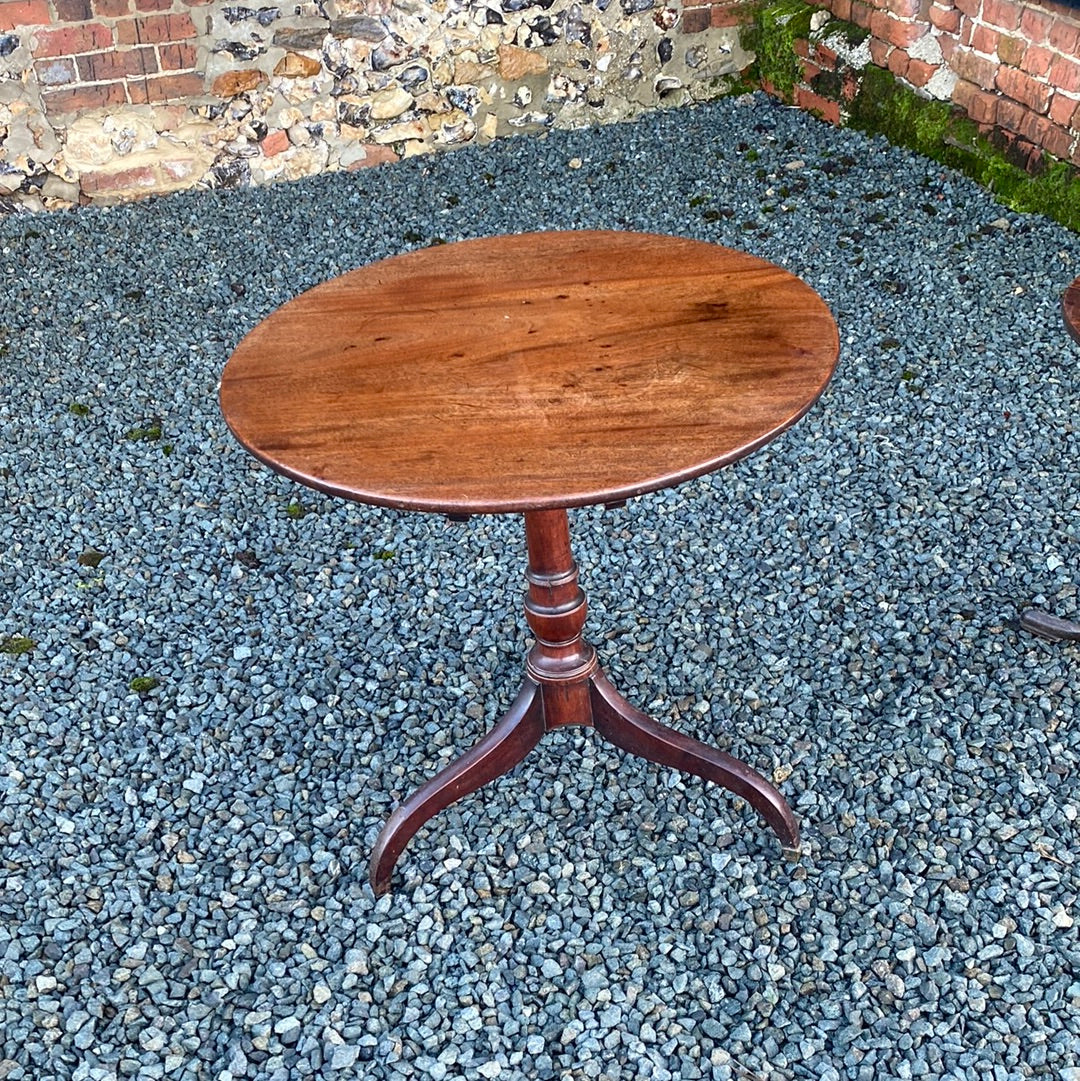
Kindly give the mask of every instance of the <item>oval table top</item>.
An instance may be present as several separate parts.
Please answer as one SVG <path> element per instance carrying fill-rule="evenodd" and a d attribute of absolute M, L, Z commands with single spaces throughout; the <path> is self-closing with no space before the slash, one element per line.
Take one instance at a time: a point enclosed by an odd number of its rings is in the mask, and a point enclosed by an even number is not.
<path fill-rule="evenodd" d="M 268 466 L 316 490 L 375 505 L 454 514 L 552 509 L 612 502 L 679 483 L 745 456 L 800 419 L 822 392 L 838 360 L 838 330 L 823 300 L 788 271 L 744 253 L 688 239 L 628 232 L 574 231 L 501 236 L 432 247 L 379 261 L 317 286 L 276 310 L 243 339 L 223 370 L 220 397 L 225 419 L 243 446 Z"/>

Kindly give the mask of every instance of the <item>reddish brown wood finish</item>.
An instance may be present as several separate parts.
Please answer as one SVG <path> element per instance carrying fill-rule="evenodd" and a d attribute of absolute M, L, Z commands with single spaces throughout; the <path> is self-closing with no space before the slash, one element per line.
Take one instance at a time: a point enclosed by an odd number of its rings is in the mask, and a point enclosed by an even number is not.
<path fill-rule="evenodd" d="M 581 231 L 498 237 L 424 249 L 367 266 L 310 290 L 273 313 L 241 342 L 222 373 L 221 402 L 225 418 L 242 444 L 269 466 L 312 488 L 344 497 L 398 508 L 454 513 L 519 511 L 613 502 L 674 484 L 729 463 L 760 447 L 803 415 L 822 391 L 836 363 L 837 329 L 825 304 L 809 286 L 781 268 L 741 252 L 680 238 L 631 233 Z"/>
<path fill-rule="evenodd" d="M 1080 278 L 1075 278 L 1067 288 L 1062 299 L 1062 309 L 1067 330 L 1076 341 L 1080 343 Z"/>
<path fill-rule="evenodd" d="M 542 687 L 546 729 L 552 729 L 567 724 L 588 723 L 590 708 L 587 680 L 597 669 L 596 652 L 582 637 L 587 609 L 586 598 L 578 583 L 578 569 L 572 557 L 566 510 L 544 510 L 525 513 L 525 527 L 528 556 L 527 578 L 528 592 L 525 602 L 526 619 L 536 639 L 526 661 L 527 674 Z"/>
<path fill-rule="evenodd" d="M 660 724 L 629 704 L 615 689 L 598 666 L 594 649 L 581 638 L 587 606 L 571 551 L 566 510 L 526 512 L 525 527 L 528 550 L 526 617 L 537 639 L 527 658 L 527 676 L 513 706 L 474 748 L 427 782 L 396 809 L 379 835 L 371 858 L 370 879 L 377 896 L 389 890 L 394 865 L 412 836 L 432 816 L 466 794 L 515 767 L 532 750 L 544 732 L 570 723 L 591 726 L 607 741 L 635 755 L 703 777 L 737 794 L 757 810 L 776 834 L 787 858 L 798 857 L 799 828 L 790 808 L 776 788 L 752 768 L 725 753 Z"/>
<path fill-rule="evenodd" d="M 719 785 L 744 799 L 759 812 L 777 836 L 787 859 L 797 859 L 800 841 L 799 827 L 790 808 L 775 786 L 740 760 L 658 723 L 628 703 L 614 688 L 602 672 L 592 679 L 593 724 L 600 735 L 622 749 L 652 761 L 700 776 Z"/>
<path fill-rule="evenodd" d="M 431 817 L 460 798 L 507 772 L 523 760 L 539 741 L 545 730 L 539 688 L 532 681 L 526 680 L 511 707 L 473 748 L 424 784 L 395 809 L 380 833 L 372 852 L 370 864 L 370 878 L 375 894 L 380 895 L 388 890 L 393 869 L 402 851 L 416 831 Z"/>
<path fill-rule="evenodd" d="M 825 304 L 808 286 L 782 269 L 743 253 L 683 239 L 630 233 L 575 232 L 499 237 L 428 249 L 377 263 L 315 288 L 275 312 L 244 339 L 222 373 L 221 402 L 226 420 L 243 445 L 266 465 L 313 488 L 363 502 L 451 514 L 523 511 L 528 552 L 526 618 L 534 637 L 522 688 L 510 709 L 476 746 L 409 796 L 392 814 L 373 848 L 370 879 L 377 894 L 388 890 L 394 866 L 409 840 L 432 815 L 520 763 L 547 730 L 570 724 L 592 725 L 603 738 L 634 754 L 701 776 L 737 793 L 761 813 L 789 855 L 798 851 L 798 826 L 780 792 L 748 765 L 650 719 L 623 699 L 599 669 L 595 651 L 583 638 L 587 607 L 571 552 L 566 507 L 613 503 L 702 474 L 754 451 L 800 418 L 820 395 L 838 358 L 838 332 Z"/>

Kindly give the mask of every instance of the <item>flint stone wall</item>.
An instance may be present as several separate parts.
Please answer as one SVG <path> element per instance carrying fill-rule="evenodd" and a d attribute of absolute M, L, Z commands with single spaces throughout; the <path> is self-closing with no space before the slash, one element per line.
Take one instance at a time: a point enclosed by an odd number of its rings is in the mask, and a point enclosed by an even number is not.
<path fill-rule="evenodd" d="M 112 202 L 195 186 L 236 186 L 359 167 L 502 136 L 623 120 L 644 109 L 707 99 L 723 93 L 752 58 L 740 48 L 738 4 L 664 5 L 656 0 L 401 0 L 388 7 L 382 0 L 306 0 L 286 4 L 177 0 L 0 0 L 0 201 L 33 208 Z"/>

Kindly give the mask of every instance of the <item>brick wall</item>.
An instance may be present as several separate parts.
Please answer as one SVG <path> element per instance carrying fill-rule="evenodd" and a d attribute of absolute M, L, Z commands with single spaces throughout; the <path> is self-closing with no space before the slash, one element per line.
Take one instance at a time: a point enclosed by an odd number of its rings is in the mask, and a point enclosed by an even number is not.
<path fill-rule="evenodd" d="M 30 207 L 113 201 L 195 185 L 224 186 L 298 177 L 329 169 L 353 168 L 508 134 L 619 120 L 647 108 L 716 96 L 752 59 L 739 48 L 737 3 L 689 0 L 690 6 L 653 0 L 464 0 L 452 4 L 425 0 L 265 0 L 248 5 L 241 0 L 0 0 L 0 209 L 18 202 Z"/>
<path fill-rule="evenodd" d="M 753 16 L 753 0 L 685 0 L 680 29 L 685 33 L 696 33 L 711 28 L 719 28 L 744 26 Z"/>
<path fill-rule="evenodd" d="M 886 69 L 924 95 L 957 104 L 1019 162 L 1034 166 L 1045 152 L 1080 166 L 1080 10 L 1063 5 L 1006 0 L 825 0 L 831 14 L 870 32 L 860 59 Z M 828 67 L 830 54 L 815 55 L 818 62 Z M 806 95 L 808 83 L 799 89 Z"/>
<path fill-rule="evenodd" d="M 180 100 L 203 92 L 203 77 L 196 71 L 197 55 L 193 42 L 200 35 L 186 2 L 176 3 L 171 0 L 51 0 L 0 0 L 0 33 L 35 27 L 32 37 L 33 66 L 47 115 L 57 116 L 116 105 Z"/>

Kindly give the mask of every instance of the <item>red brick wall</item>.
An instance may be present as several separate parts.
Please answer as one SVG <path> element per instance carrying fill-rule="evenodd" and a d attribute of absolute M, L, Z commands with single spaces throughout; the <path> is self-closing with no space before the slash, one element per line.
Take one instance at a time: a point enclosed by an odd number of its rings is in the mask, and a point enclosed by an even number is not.
<path fill-rule="evenodd" d="M 1014 0 L 823 0 L 834 16 L 869 30 L 870 62 L 888 70 L 923 93 L 956 103 L 997 140 L 1010 145 L 1018 159 L 1032 161 L 1045 152 L 1080 166 L 1080 10 L 1057 4 Z"/>
<path fill-rule="evenodd" d="M 203 93 L 203 76 L 197 72 L 197 53 L 191 42 L 199 33 L 189 10 L 195 5 L 184 0 L 0 0 L 0 32 L 31 29 L 31 49 L 45 110 L 49 117 L 109 106 L 182 100 Z"/>
<path fill-rule="evenodd" d="M 680 28 L 683 33 L 695 33 L 710 28 L 720 28 L 744 25 L 753 17 L 753 0 L 685 0 Z"/>

